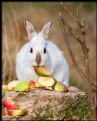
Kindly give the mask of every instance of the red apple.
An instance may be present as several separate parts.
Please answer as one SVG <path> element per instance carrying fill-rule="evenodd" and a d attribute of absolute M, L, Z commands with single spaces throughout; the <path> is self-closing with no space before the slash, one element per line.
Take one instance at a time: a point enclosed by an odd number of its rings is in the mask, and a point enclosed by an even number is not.
<path fill-rule="evenodd" d="M 9 99 L 5 99 L 3 102 L 3 107 L 6 107 L 8 112 L 8 115 L 12 115 L 12 111 L 18 109 L 19 107 L 16 102 L 15 102 L 8 98 Z"/>
<path fill-rule="evenodd" d="M 65 84 L 64 86 L 64 91 L 67 92 L 69 91 L 67 86 Z"/>
<path fill-rule="evenodd" d="M 34 88 L 35 87 L 35 83 L 32 81 L 30 81 L 29 84 L 29 88 Z"/>

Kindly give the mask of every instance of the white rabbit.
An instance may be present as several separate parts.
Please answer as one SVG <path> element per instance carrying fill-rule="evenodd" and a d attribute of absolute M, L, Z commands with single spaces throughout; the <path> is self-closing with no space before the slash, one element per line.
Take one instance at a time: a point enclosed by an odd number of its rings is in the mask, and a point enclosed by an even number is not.
<path fill-rule="evenodd" d="M 69 68 L 68 64 L 63 55 L 63 54 L 56 45 L 49 41 L 48 38 L 49 31 L 52 24 L 51 22 L 47 23 L 43 28 L 41 32 L 37 33 L 37 31 L 36 33 L 33 26 L 30 22 L 26 21 L 25 24 L 26 29 L 28 34 L 29 42 L 27 43 L 21 48 L 16 57 L 16 70 L 17 78 L 20 80 L 24 81 L 25 80 L 29 80 L 27 81 L 34 80 L 32 81 L 36 82 L 39 76 L 38 76 L 34 70 L 34 66 L 45 66 L 52 74 L 51 76 L 55 78 L 58 81 L 63 83 L 67 86 L 69 86 Z"/>

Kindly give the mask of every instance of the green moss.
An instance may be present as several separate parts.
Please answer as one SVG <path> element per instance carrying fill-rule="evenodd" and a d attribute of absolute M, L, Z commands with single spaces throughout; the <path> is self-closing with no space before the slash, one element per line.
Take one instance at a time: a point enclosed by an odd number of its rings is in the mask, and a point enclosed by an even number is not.
<path fill-rule="evenodd" d="M 85 102 L 85 100 L 83 100 L 79 102 L 78 106 L 75 107 L 71 109 L 71 108 L 67 110 L 67 114 L 65 118 L 64 116 L 64 120 L 89 120 L 90 119 L 89 114 L 90 114 L 89 111 L 88 104 L 89 103 Z"/>

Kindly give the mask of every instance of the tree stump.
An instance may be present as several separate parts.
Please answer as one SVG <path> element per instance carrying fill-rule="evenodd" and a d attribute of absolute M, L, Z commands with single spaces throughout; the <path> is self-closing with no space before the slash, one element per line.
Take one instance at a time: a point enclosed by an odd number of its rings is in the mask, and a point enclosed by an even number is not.
<path fill-rule="evenodd" d="M 11 97 L 11 99 L 19 104 L 20 108 L 27 108 L 28 114 L 24 116 L 19 116 L 15 117 L 6 115 L 4 116 L 2 116 L 2 120 L 21 120 L 69 120 L 74 119 L 79 120 L 83 119 L 84 116 L 87 110 L 87 96 L 85 92 L 83 92 L 76 88 L 76 90 L 74 89 L 73 91 L 73 87 L 70 87 L 69 90 L 70 91 L 66 93 L 64 92 L 55 91 L 45 90 L 39 88 L 35 88 L 31 89 L 27 92 L 17 92 L 11 91 L 7 92 L 5 97 L 4 98 L 8 97 L 7 96 Z"/>

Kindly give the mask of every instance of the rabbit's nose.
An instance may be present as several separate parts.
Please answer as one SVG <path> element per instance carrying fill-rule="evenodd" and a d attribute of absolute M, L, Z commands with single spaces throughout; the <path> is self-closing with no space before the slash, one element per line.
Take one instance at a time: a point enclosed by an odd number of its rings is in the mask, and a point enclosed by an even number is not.
<path fill-rule="evenodd" d="M 41 61 L 41 57 L 40 53 L 37 53 L 36 57 L 36 61 L 38 65 L 39 65 Z"/>

